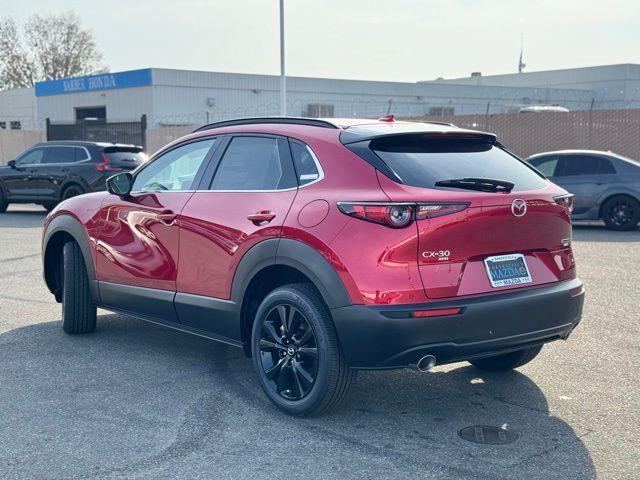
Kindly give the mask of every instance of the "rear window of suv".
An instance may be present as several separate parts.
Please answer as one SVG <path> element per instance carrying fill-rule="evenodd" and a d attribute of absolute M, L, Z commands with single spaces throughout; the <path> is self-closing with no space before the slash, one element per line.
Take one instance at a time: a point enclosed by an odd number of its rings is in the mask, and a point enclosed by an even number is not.
<path fill-rule="evenodd" d="M 531 190 L 546 187 L 546 180 L 531 168 L 504 150 L 490 142 L 468 138 L 445 139 L 421 134 L 412 134 L 380 137 L 373 139 L 369 146 L 397 175 L 405 185 L 427 188 L 442 188 L 434 186 L 438 182 L 448 180 L 473 177 L 478 178 L 488 178 L 513 182 L 515 190 Z"/>
<path fill-rule="evenodd" d="M 111 163 L 115 165 L 130 166 L 137 166 L 143 163 L 147 158 L 146 154 L 139 147 L 106 147 L 102 152 L 107 155 Z"/>

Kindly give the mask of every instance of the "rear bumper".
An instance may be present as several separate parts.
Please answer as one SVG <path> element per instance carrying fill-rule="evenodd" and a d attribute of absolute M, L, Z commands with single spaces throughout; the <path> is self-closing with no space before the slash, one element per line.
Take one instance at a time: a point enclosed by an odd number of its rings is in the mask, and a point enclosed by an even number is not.
<path fill-rule="evenodd" d="M 537 287 L 506 293 L 486 295 L 481 297 L 432 302 L 424 304 L 373 307 L 358 305 L 336 308 L 331 311 L 340 341 L 348 363 L 352 368 L 369 369 L 401 368 L 415 363 L 426 354 L 435 355 L 438 364 L 449 363 L 507 352 L 560 339 L 566 339 L 581 319 L 584 297 L 583 283 L 579 278 L 547 286 Z M 460 314 L 436 317 L 413 318 L 410 313 L 415 310 L 461 307 Z"/>

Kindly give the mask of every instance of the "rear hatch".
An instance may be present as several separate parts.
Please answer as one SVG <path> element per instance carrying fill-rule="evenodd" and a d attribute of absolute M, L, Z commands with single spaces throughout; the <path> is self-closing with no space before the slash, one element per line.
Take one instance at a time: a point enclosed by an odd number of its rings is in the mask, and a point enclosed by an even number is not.
<path fill-rule="evenodd" d="M 491 136 L 470 134 L 456 135 L 411 134 L 382 137 L 372 140 L 369 146 L 396 175 L 396 182 L 378 171 L 381 187 L 392 202 L 413 202 L 430 204 L 465 203 L 468 207 L 458 212 L 415 221 L 418 238 L 417 262 L 427 297 L 436 299 L 529 287 L 561 281 L 576 276 L 570 244 L 571 234 L 570 211 L 555 199 L 565 192 L 547 180 L 495 143 Z"/>
<path fill-rule="evenodd" d="M 118 145 L 114 146 L 105 147 L 103 151 L 103 155 L 108 162 L 110 169 L 117 170 L 133 170 L 146 161 L 147 157 L 142 148 L 137 146 Z"/>

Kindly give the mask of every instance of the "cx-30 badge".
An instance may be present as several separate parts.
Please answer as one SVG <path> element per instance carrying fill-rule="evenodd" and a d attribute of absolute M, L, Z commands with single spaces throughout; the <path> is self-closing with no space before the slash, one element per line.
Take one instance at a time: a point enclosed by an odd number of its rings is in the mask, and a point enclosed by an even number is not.
<path fill-rule="evenodd" d="M 516 217 L 521 217 L 525 215 L 527 211 L 527 208 L 526 201 L 522 199 L 518 198 L 517 198 L 515 199 L 514 199 L 511 205 L 511 210 L 512 214 Z"/>

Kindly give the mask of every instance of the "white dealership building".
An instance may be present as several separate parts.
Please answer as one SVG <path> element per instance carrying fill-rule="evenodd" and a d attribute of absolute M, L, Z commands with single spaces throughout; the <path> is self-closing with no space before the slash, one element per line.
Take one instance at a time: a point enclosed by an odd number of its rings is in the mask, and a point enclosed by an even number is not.
<path fill-rule="evenodd" d="M 390 113 L 401 116 L 448 115 L 509 112 L 533 105 L 558 105 L 571 110 L 640 108 L 640 64 L 621 64 L 560 70 L 484 76 L 478 72 L 466 78 L 433 80 L 410 83 L 299 77 L 287 77 L 287 114 L 294 116 L 325 117 L 375 117 Z M 42 82 L 31 88 L 0 92 L 0 129 L 44 129 L 46 119 L 55 122 L 73 122 L 85 119 L 113 120 L 138 119 L 145 114 L 149 127 L 198 124 L 236 117 L 279 115 L 279 76 L 148 68 L 137 70 Z"/>

